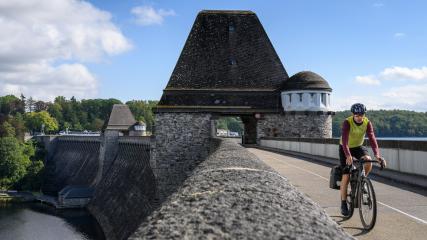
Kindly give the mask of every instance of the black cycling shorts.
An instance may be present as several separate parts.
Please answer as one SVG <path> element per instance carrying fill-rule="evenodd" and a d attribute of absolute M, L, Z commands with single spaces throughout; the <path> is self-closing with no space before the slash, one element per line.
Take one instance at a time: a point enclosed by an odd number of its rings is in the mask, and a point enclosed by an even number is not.
<path fill-rule="evenodd" d="M 349 148 L 349 149 L 352 156 L 358 159 L 366 155 L 369 155 L 367 148 L 363 146 L 357 146 L 359 147 Z M 344 168 L 346 165 L 346 158 L 342 145 L 339 145 L 339 152 L 340 164 L 343 170 L 343 174 L 349 174 L 349 168 Z"/>

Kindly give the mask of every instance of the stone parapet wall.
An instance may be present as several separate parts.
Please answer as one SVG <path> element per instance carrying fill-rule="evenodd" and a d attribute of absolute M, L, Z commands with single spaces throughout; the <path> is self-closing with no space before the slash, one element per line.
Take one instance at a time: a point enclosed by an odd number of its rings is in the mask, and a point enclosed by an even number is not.
<path fill-rule="evenodd" d="M 159 192 L 159 197 L 161 201 L 176 190 L 197 165 L 208 155 L 209 149 L 209 143 L 211 131 L 211 114 L 199 113 L 157 113 L 155 119 L 155 139 L 152 151 L 151 165 L 157 180 Z"/>
<path fill-rule="evenodd" d="M 258 119 L 257 126 L 257 138 L 259 139 L 265 137 L 292 137 L 315 138 L 328 138 L 332 137 L 332 116 L 328 113 L 307 112 L 307 113 L 302 112 L 301 114 L 263 114 L 261 119 Z"/>
<path fill-rule="evenodd" d="M 211 152 L 207 159 L 199 164 L 178 190 L 158 209 L 153 212 L 139 227 L 136 232 L 131 235 L 130 239 L 351 239 L 353 238 L 342 230 L 325 212 L 320 206 L 301 193 L 284 178 L 242 147 L 230 140 L 212 139 L 211 144 Z"/>
<path fill-rule="evenodd" d="M 121 136 L 118 138 L 118 142 L 121 143 L 129 143 L 146 144 L 151 144 L 151 143 L 154 139 L 154 135 L 153 137 L 149 136 Z"/>
<path fill-rule="evenodd" d="M 381 155 L 387 160 L 387 169 L 403 173 L 423 176 L 423 177 L 427 176 L 427 141 L 377 140 L 380 150 Z M 338 164 L 339 152 L 339 139 L 302 138 L 277 138 L 268 137 L 260 139 L 260 146 L 299 153 L 308 154 L 315 156 L 319 156 L 334 159 Z M 368 140 L 365 140 L 363 145 L 366 146 L 371 156 L 374 156 Z"/>

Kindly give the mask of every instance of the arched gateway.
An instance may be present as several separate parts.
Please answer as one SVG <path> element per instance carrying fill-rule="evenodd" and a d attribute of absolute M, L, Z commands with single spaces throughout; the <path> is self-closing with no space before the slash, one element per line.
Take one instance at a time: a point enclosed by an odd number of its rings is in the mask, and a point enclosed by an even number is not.
<path fill-rule="evenodd" d="M 155 132 L 156 140 L 152 164 L 160 183 L 177 180 L 207 155 L 210 135 L 215 131 L 213 121 L 222 115 L 240 116 L 245 126 L 244 143 L 256 143 L 259 138 L 265 136 L 292 137 L 331 137 L 331 113 L 328 108 L 331 89 L 326 81 L 317 74 L 309 72 L 302 72 L 290 78 L 283 66 L 257 16 L 252 11 L 201 11 L 197 17 L 166 88 L 156 109 Z"/>

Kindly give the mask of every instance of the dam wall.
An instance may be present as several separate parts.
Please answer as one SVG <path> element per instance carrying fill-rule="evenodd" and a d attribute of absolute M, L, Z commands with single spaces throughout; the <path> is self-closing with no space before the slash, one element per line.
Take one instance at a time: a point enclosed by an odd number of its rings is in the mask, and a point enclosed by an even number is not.
<path fill-rule="evenodd" d="M 107 239 L 126 239 L 130 234 L 134 232 L 139 225 L 154 209 L 158 204 L 156 196 L 156 184 L 153 172 L 150 166 L 150 138 L 134 137 L 120 137 L 118 141 L 118 148 L 117 155 L 107 169 L 105 175 L 96 187 L 95 195 L 88 206 L 88 209 L 101 225 Z"/>
<path fill-rule="evenodd" d="M 55 194 L 67 185 L 73 185 L 94 186 L 99 167 L 100 137 L 61 136 L 54 138 L 49 138 L 51 142 L 45 142 L 45 147 L 47 144 L 48 154 L 47 158 L 45 161 L 45 175 L 43 180 L 42 189 L 43 193 L 48 193 Z"/>

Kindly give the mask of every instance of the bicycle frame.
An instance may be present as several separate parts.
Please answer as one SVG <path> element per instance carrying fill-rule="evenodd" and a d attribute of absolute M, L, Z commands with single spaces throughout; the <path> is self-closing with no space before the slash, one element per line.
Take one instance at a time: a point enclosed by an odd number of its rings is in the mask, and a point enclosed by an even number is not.
<path fill-rule="evenodd" d="M 354 164 L 351 166 L 350 173 L 350 181 L 349 179 L 351 191 L 350 194 L 351 200 L 354 204 L 354 208 L 358 208 L 359 207 L 359 203 L 357 200 L 360 193 L 360 188 L 362 180 L 366 177 L 364 167 L 364 163 L 375 162 L 373 163 L 378 163 L 378 161 L 372 160 L 359 160 L 355 158 L 353 158 L 353 163 L 356 163 L 356 167 Z"/>
<path fill-rule="evenodd" d="M 378 163 L 378 161 L 372 160 L 366 160 L 362 159 L 360 160 L 353 157 L 353 163 L 350 167 L 349 181 L 350 187 L 350 193 L 346 195 L 351 198 L 350 199 L 349 205 L 350 203 L 350 214 L 347 218 L 351 218 L 353 214 L 355 208 L 359 208 L 359 200 L 358 202 L 360 192 L 361 184 L 361 182 L 366 178 L 364 167 L 364 163 L 372 162 L 374 163 Z M 384 167 L 382 160 L 383 161 L 382 157 L 381 160 L 381 171 Z"/>

